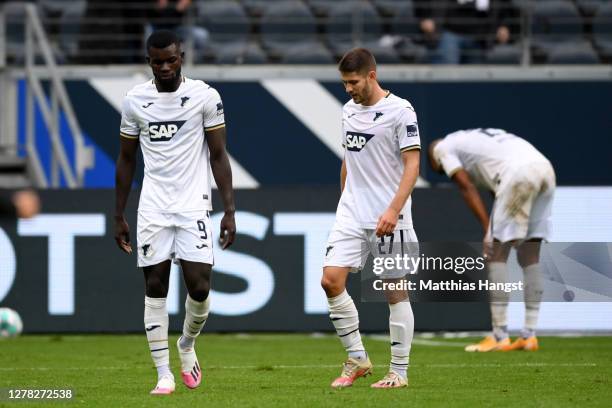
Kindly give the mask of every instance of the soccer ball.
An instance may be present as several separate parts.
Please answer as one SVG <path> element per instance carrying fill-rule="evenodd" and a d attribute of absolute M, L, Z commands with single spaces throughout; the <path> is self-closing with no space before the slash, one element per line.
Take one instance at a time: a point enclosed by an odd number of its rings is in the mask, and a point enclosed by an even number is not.
<path fill-rule="evenodd" d="M 13 337 L 17 336 L 22 333 L 23 326 L 21 318 L 17 312 L 9 308 L 0 308 L 0 338 Z"/>

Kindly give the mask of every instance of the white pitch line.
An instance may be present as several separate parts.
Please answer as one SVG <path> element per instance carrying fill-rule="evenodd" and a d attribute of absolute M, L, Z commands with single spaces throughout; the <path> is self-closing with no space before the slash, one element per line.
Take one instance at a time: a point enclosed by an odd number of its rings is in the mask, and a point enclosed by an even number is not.
<path fill-rule="evenodd" d="M 462 364 L 449 363 L 445 364 L 410 364 L 411 367 L 432 368 L 491 368 L 514 367 L 593 367 L 602 366 L 601 364 L 591 363 L 484 363 L 472 364 L 468 363 Z M 257 365 L 229 366 L 204 366 L 203 369 L 216 369 L 227 370 L 250 369 L 264 371 L 272 369 L 317 369 L 338 368 L 341 364 L 328 365 L 317 364 L 313 365 Z M 0 372 L 19 371 L 70 371 L 89 370 L 89 367 L 0 367 Z M 140 369 L 145 370 L 150 370 L 150 367 L 116 366 L 103 366 L 94 368 L 97 370 L 106 370 L 111 371 Z M 388 367 L 388 364 L 377 364 L 373 367 Z"/>

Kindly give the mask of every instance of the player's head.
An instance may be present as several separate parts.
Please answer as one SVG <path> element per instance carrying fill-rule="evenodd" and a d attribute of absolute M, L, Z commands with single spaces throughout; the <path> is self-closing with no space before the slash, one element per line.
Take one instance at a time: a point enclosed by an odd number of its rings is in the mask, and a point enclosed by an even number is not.
<path fill-rule="evenodd" d="M 442 139 L 436 139 L 429 144 L 428 150 L 428 154 L 429 162 L 433 170 L 438 173 L 443 173 L 443 169 L 439 159 L 435 153 L 435 149 L 438 144 L 438 143 L 442 141 Z"/>
<path fill-rule="evenodd" d="M 146 45 L 147 55 L 146 60 L 152 69 L 154 77 L 159 84 L 164 85 L 170 85 L 176 83 L 176 78 L 181 76 L 181 67 L 184 54 L 181 49 L 180 39 L 173 31 L 165 30 L 159 30 L 151 34 L 146 41 Z"/>
<path fill-rule="evenodd" d="M 361 104 L 368 100 L 372 94 L 374 87 L 377 83 L 376 64 L 375 58 L 371 52 L 364 48 L 355 48 L 345 54 L 340 61 L 338 68 L 340 72 L 342 81 L 345 87 L 346 92 L 351 96 L 355 103 Z"/>

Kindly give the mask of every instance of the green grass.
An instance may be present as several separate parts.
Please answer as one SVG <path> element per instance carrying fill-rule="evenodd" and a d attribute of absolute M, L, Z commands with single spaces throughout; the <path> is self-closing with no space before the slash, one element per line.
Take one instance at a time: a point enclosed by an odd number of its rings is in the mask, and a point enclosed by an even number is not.
<path fill-rule="evenodd" d="M 150 360 L 144 335 L 72 336 L 25 336 L 16 339 L 0 341 L 0 388 L 72 388 L 77 398 L 67 406 L 106 407 L 205 406 L 259 407 L 318 406 L 332 407 L 375 406 L 397 407 L 448 406 L 472 407 L 479 406 L 555 407 L 568 406 L 610 406 L 612 398 L 612 337 L 557 338 L 540 337 L 541 350 L 535 353 L 522 352 L 473 354 L 464 352 L 461 347 L 472 339 L 438 339 L 417 341 L 412 350 L 409 388 L 396 390 L 372 390 L 368 385 L 386 374 L 389 350 L 387 341 L 367 337 L 364 341 L 375 367 L 374 376 L 359 380 L 352 388 L 338 391 L 330 389 L 329 383 L 339 373 L 344 354 L 336 337 L 274 334 L 250 335 L 221 335 L 203 334 L 198 341 L 199 356 L 204 370 L 204 383 L 198 390 L 188 390 L 180 383 L 178 355 L 171 347 L 172 367 L 178 382 L 176 394 L 161 397 L 147 395 L 156 380 L 156 373 Z M 56 403 L 25 403 L 21 406 L 59 406 L 64 404 Z M 20 405 L 13 402 L 0 401 L 0 406 L 15 407 Z"/>

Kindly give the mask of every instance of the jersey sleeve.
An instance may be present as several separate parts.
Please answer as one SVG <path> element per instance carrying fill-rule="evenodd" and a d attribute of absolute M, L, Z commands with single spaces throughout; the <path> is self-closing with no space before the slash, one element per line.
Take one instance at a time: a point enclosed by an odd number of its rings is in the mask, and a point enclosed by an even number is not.
<path fill-rule="evenodd" d="M 130 139 L 138 139 L 140 132 L 140 128 L 137 121 L 134 116 L 132 112 L 131 106 L 130 99 L 126 96 L 123 101 L 122 106 L 121 120 L 120 129 L 120 136 Z"/>
<path fill-rule="evenodd" d="M 413 107 L 403 107 L 397 124 L 397 134 L 400 151 L 402 152 L 410 150 L 421 149 L 420 136 L 416 114 L 412 108 Z"/>
<path fill-rule="evenodd" d="M 211 93 L 204 106 L 203 118 L 204 126 L 204 131 L 209 131 L 221 128 L 225 126 L 224 113 L 223 103 L 219 94 L 214 88 L 208 88 Z"/>
<path fill-rule="evenodd" d="M 450 179 L 457 171 L 463 167 L 463 166 L 457 155 L 454 152 L 448 140 L 443 140 L 438 143 L 433 152 L 435 160 L 438 160 L 443 169 Z"/>

